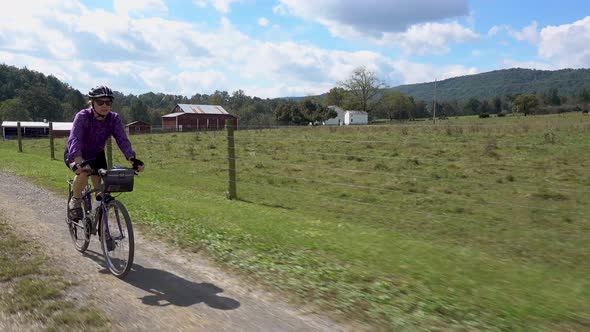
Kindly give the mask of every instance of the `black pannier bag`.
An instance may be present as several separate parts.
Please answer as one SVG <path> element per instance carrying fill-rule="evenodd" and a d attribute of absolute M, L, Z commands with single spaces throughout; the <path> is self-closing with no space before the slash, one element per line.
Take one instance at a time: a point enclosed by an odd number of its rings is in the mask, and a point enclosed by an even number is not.
<path fill-rule="evenodd" d="M 102 178 L 103 192 L 129 192 L 133 191 L 135 171 L 131 169 L 111 169 L 107 170 Z"/>

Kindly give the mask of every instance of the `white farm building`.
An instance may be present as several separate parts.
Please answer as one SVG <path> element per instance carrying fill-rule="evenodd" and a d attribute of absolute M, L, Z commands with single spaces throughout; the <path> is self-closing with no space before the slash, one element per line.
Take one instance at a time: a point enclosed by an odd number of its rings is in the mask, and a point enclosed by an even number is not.
<path fill-rule="evenodd" d="M 337 114 L 337 116 L 333 118 L 329 119 L 324 122 L 325 125 L 357 125 L 368 124 L 368 116 L 367 112 L 361 111 L 348 110 L 344 110 L 337 106 L 328 106 L 328 108 L 335 110 Z"/>

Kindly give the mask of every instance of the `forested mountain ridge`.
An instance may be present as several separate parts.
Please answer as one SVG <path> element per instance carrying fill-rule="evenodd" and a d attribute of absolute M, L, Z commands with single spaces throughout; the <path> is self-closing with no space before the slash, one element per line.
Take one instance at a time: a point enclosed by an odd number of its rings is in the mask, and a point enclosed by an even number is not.
<path fill-rule="evenodd" d="M 585 90 L 590 90 L 590 69 L 565 69 L 552 71 L 517 68 L 513 68 L 451 78 L 436 82 L 432 82 L 415 84 L 402 85 L 391 88 L 413 97 L 417 100 L 432 102 L 436 93 L 436 99 L 440 101 L 460 101 L 472 98 L 483 99 L 490 99 L 498 96 L 528 94 L 546 93 L 556 88 L 561 96 L 572 96 L 581 94 Z"/>

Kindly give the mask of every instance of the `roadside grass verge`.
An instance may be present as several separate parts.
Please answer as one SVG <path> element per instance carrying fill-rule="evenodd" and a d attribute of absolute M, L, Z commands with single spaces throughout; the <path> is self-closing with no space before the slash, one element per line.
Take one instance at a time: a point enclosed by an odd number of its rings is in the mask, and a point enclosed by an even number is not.
<path fill-rule="evenodd" d="M 61 271 L 49 264 L 48 259 L 42 252 L 42 248 L 39 244 L 15 235 L 7 225 L 0 214 L 0 287 L 2 291 L 0 297 L 0 309 L 10 316 L 19 317 L 25 325 L 33 322 L 42 326 L 45 331 L 83 330 L 100 331 L 107 331 L 107 321 L 103 314 L 97 309 L 86 305 L 79 306 L 66 299 L 64 295 L 72 283 L 66 280 Z"/>
<path fill-rule="evenodd" d="M 132 137 L 135 149 L 149 167 L 136 181 L 136 191 L 121 196 L 135 222 L 192 251 L 203 250 L 225 266 L 293 296 L 294 301 L 318 306 L 348 319 L 358 319 L 384 330 L 536 330 L 543 331 L 588 329 L 590 325 L 590 222 L 588 161 L 587 147 L 590 122 L 576 113 L 561 116 L 453 119 L 433 126 L 421 123 L 364 127 L 295 128 L 236 131 L 239 200 L 226 201 L 227 173 L 225 132 L 160 134 Z M 16 153 L 16 142 L 0 143 L 0 166 L 64 194 L 68 172 L 61 161 L 49 161 L 48 140 L 25 141 L 25 153 Z M 114 162 L 125 164 L 118 151 Z M 63 150 L 64 141 L 58 141 L 56 151 Z"/>

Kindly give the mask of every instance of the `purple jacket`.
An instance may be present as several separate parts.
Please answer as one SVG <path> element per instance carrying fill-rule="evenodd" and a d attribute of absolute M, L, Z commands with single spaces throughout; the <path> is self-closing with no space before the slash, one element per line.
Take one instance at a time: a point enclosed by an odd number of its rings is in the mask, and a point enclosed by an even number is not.
<path fill-rule="evenodd" d="M 68 158 L 65 160 L 69 163 L 73 162 L 76 156 L 81 156 L 85 160 L 96 158 L 99 152 L 104 149 L 108 139 L 111 135 L 114 137 L 121 151 L 127 159 L 136 155 L 127 136 L 120 116 L 116 113 L 111 111 L 102 121 L 95 119 L 93 112 L 91 108 L 80 110 L 75 116 L 67 144 Z"/>

